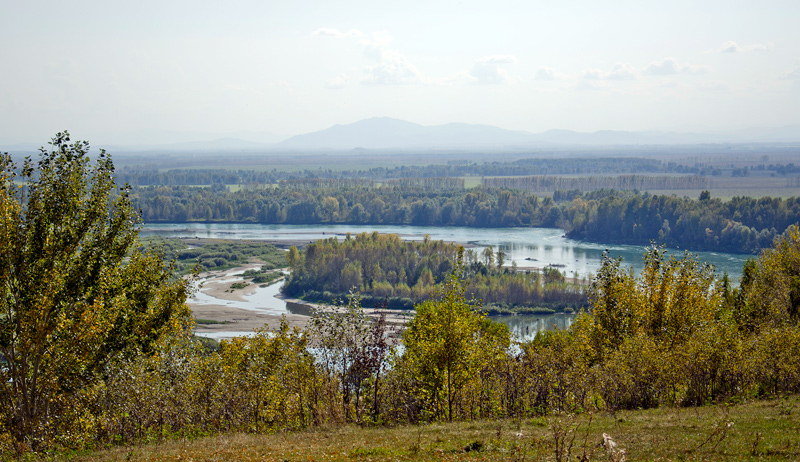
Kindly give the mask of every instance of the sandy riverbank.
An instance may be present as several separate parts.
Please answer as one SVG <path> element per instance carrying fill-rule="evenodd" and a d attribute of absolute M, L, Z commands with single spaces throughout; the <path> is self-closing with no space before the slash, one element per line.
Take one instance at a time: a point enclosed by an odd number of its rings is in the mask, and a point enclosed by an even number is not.
<path fill-rule="evenodd" d="M 259 269 L 264 262 L 253 261 L 244 266 L 222 271 L 213 271 L 201 273 L 198 280 L 200 286 L 198 291 L 205 295 L 203 303 L 199 303 L 197 295 L 187 300 L 195 319 L 211 321 L 217 323 L 197 323 L 195 330 L 197 334 L 216 336 L 221 333 L 249 333 L 255 329 L 263 327 L 274 328 L 278 327 L 282 318 L 281 314 L 251 310 L 230 306 L 227 302 L 247 302 L 245 296 L 254 294 L 259 287 L 255 283 L 239 289 L 231 289 L 231 283 L 242 280 L 232 273 L 241 273 L 249 269 Z M 286 318 L 291 326 L 303 327 L 307 324 L 309 317 L 305 316 L 286 313 Z M 220 303 L 208 303 L 209 298 Z M 282 284 L 279 280 L 276 284 Z"/>
<path fill-rule="evenodd" d="M 228 270 L 199 273 L 200 292 L 202 297 L 202 304 L 197 295 L 187 301 L 195 319 L 205 321 L 196 325 L 195 332 L 200 335 L 222 338 L 251 333 L 254 329 L 266 327 L 270 329 L 277 328 L 284 315 L 292 328 L 296 326 L 302 328 L 306 327 L 310 319 L 308 315 L 291 313 L 286 310 L 266 309 L 262 310 L 248 309 L 232 306 L 232 302 L 248 303 L 247 296 L 253 295 L 259 287 L 257 284 L 250 284 L 244 288 L 236 289 L 230 288 L 234 282 L 241 281 L 241 277 L 232 274 L 260 268 L 263 262 L 253 261 L 246 265 Z M 321 306 L 298 299 L 286 298 L 279 294 L 276 298 L 284 302 L 297 304 L 303 311 L 322 308 Z M 403 324 L 408 313 L 394 310 L 386 310 L 388 323 Z M 379 310 L 365 309 L 366 315 L 377 316 Z M 283 284 L 279 281 L 274 284 Z"/>

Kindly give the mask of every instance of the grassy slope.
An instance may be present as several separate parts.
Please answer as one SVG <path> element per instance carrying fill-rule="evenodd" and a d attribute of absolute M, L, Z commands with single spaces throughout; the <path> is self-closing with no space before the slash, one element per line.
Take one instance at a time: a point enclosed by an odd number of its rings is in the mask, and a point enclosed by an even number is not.
<path fill-rule="evenodd" d="M 431 461 L 556 460 L 554 429 L 561 427 L 568 443 L 573 437 L 570 461 L 585 455 L 591 460 L 611 460 L 600 444 L 603 433 L 609 434 L 625 452 L 628 460 L 799 460 L 800 453 L 800 396 L 779 400 L 755 401 L 734 406 L 708 406 L 700 408 L 667 408 L 643 411 L 633 411 L 524 419 L 519 422 L 511 420 L 446 423 L 413 426 L 361 428 L 353 425 L 327 429 L 313 429 L 302 432 L 267 435 L 231 434 L 188 441 L 173 441 L 118 448 L 68 458 L 88 461 L 137 460 L 235 460 L 320 461 Z M 466 452 L 468 446 L 481 448 Z"/>

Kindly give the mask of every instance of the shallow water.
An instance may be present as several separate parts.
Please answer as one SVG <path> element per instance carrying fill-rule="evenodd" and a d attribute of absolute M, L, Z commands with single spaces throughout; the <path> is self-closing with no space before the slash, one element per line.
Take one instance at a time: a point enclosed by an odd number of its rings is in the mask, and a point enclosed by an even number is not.
<path fill-rule="evenodd" d="M 431 239 L 463 243 L 481 248 L 490 246 L 496 250 L 501 249 L 506 253 L 506 265 L 511 266 L 513 260 L 520 267 L 530 266 L 539 268 L 554 266 L 571 277 L 584 277 L 596 272 L 600 268 L 603 251 L 608 249 L 610 257 L 623 257 L 623 263 L 638 272 L 643 266 L 642 256 L 646 246 L 616 245 L 578 241 L 563 237 L 563 230 L 550 228 L 473 228 L 451 227 L 379 226 L 333 225 L 274 225 L 207 223 L 163 223 L 144 226 L 142 236 L 157 235 L 165 237 L 189 237 L 283 241 L 310 241 L 331 237 L 344 238 L 348 232 L 352 234 L 376 231 L 383 233 L 393 233 L 410 240 L 423 240 L 427 234 Z M 714 265 L 719 275 L 726 271 L 733 281 L 738 281 L 744 262 L 753 255 L 734 254 L 718 252 L 694 252 L 700 261 L 706 261 Z M 683 255 L 683 250 L 673 250 L 672 254 Z"/>
<path fill-rule="evenodd" d="M 638 272 L 643 266 L 642 256 L 645 246 L 609 245 L 579 241 L 565 238 L 562 230 L 549 228 L 470 228 L 446 227 L 378 226 L 326 225 L 279 225 L 196 223 L 146 225 L 140 234 L 168 237 L 188 237 L 282 241 L 315 240 L 333 237 L 344 239 L 347 233 L 376 232 L 397 234 L 407 240 L 421 240 L 428 236 L 432 239 L 467 244 L 480 249 L 491 246 L 496 250 L 503 249 L 507 256 L 506 266 L 511 266 L 513 260 L 520 267 L 555 267 L 572 277 L 588 277 L 600 268 L 603 251 L 607 250 L 612 257 L 621 256 L 624 264 Z M 306 305 L 288 302 L 275 297 L 283 284 L 279 282 L 263 288 L 257 288 L 254 294 L 245 296 L 246 302 L 217 299 L 199 291 L 190 303 L 215 304 L 275 315 L 290 314 L 311 315 L 311 309 Z M 575 315 L 565 314 L 540 315 L 494 316 L 495 320 L 506 323 L 513 334 L 522 339 L 530 339 L 539 331 L 555 328 L 567 329 Z M 706 261 L 714 265 L 719 275 L 726 271 L 733 281 L 738 281 L 743 264 L 751 255 L 710 252 L 694 252 L 700 261 Z M 221 338 L 248 334 L 232 332 L 215 332 L 214 337 Z M 226 282 L 242 281 L 235 271 L 226 275 Z M 673 254 L 680 256 L 684 252 L 672 249 Z"/>

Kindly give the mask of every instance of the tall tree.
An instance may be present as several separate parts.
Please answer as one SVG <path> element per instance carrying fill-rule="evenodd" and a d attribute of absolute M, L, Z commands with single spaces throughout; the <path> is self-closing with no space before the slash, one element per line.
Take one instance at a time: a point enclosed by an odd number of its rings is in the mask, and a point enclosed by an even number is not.
<path fill-rule="evenodd" d="M 508 329 L 485 319 L 485 315 L 479 311 L 480 306 L 474 306 L 466 299 L 464 284 L 462 280 L 462 259 L 460 253 L 456 270 L 446 283 L 440 298 L 426 301 L 416 306 L 416 312 L 403 335 L 405 350 L 404 358 L 411 370 L 422 399 L 434 417 L 444 415 L 452 422 L 454 415 L 454 408 L 467 384 L 474 379 L 489 351 L 502 351 L 509 345 Z"/>
<path fill-rule="evenodd" d="M 163 262 L 163 255 L 141 250 L 137 240 L 139 219 L 124 188 L 114 195 L 113 164 L 111 158 L 102 150 L 93 165 L 88 155 L 89 145 L 85 142 L 71 143 L 67 132 L 56 134 L 49 149 L 42 148 L 38 165 L 28 158 L 19 170 L 7 153 L 0 156 L 0 331 L 0 351 L 4 360 L 0 372 L 0 415 L 16 437 L 32 446 L 55 431 L 58 419 L 63 419 L 76 397 L 115 358 L 150 349 L 163 334 L 181 330 L 189 314 L 185 303 L 189 281 L 173 279 L 170 265 Z"/>

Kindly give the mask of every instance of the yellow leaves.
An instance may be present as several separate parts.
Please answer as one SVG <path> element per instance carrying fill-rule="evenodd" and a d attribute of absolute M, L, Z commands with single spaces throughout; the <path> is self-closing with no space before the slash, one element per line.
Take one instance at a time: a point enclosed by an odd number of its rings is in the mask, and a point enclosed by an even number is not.
<path fill-rule="evenodd" d="M 645 255 L 645 267 L 638 278 L 620 269 L 620 261 L 606 258 L 592 286 L 593 319 L 585 330 L 598 355 L 602 355 L 604 350 L 617 348 L 628 336 L 639 335 L 651 336 L 668 346 L 674 346 L 687 340 L 694 331 L 715 321 L 720 315 L 722 307 L 722 297 L 712 267 L 700 263 L 691 254 L 684 254 L 682 258 L 667 255 L 665 248 L 651 247 Z"/>
<path fill-rule="evenodd" d="M 761 326 L 778 325 L 788 322 L 796 323 L 800 318 L 800 229 L 795 225 L 789 227 L 781 237 L 776 239 L 774 247 L 763 252 L 756 262 L 746 265 L 741 288 L 742 295 L 737 304 L 737 315 L 742 323 L 747 324 L 752 330 Z"/>

